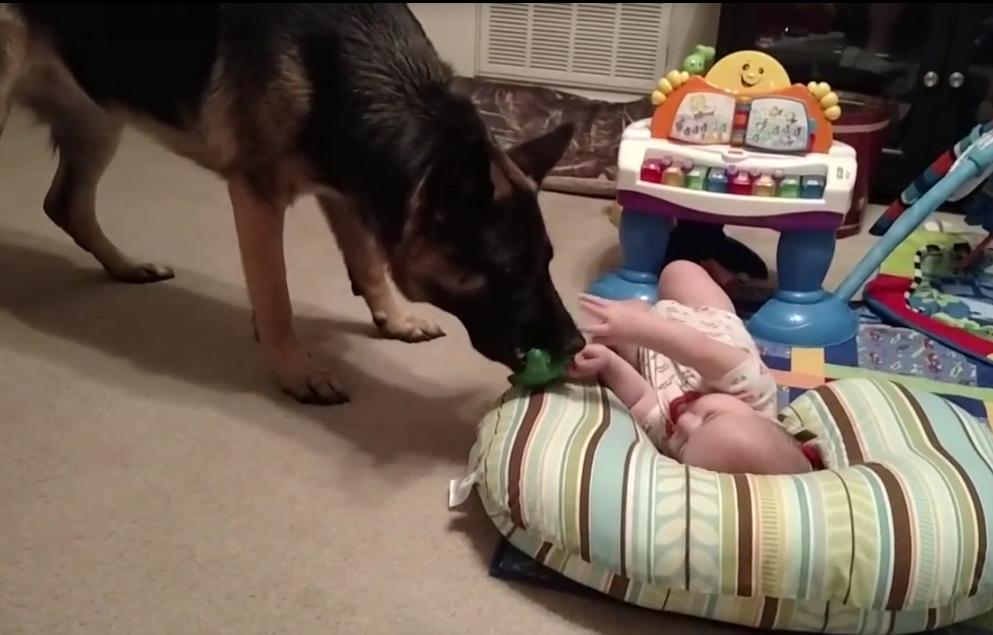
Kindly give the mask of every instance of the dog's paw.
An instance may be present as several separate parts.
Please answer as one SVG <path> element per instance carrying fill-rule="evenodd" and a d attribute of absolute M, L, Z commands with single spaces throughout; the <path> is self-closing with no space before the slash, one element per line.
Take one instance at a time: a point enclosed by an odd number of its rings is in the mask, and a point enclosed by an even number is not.
<path fill-rule="evenodd" d="M 431 321 L 412 314 L 406 314 L 396 317 L 375 315 L 374 320 L 381 333 L 386 337 L 410 343 L 422 342 L 432 340 L 444 336 L 444 332 L 439 325 Z"/>
<path fill-rule="evenodd" d="M 301 403 L 312 405 L 335 405 L 348 403 L 350 400 L 347 394 L 329 372 L 314 367 L 296 372 L 282 374 L 280 378 L 281 386 L 285 392 Z"/>
<path fill-rule="evenodd" d="M 140 284 L 151 283 L 174 278 L 174 273 L 171 268 L 153 263 L 138 263 L 110 272 L 111 277 L 116 281 L 133 284 Z"/>

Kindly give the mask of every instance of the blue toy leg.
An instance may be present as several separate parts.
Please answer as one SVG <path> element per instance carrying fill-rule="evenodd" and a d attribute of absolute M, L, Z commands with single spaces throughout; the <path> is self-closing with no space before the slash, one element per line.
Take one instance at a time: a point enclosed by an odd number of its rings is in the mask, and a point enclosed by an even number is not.
<path fill-rule="evenodd" d="M 594 295 L 614 300 L 639 299 L 652 303 L 657 302 L 657 285 L 664 261 L 669 236 L 673 226 L 672 220 L 660 214 L 631 209 L 623 209 L 620 222 L 619 237 L 622 254 L 622 264 L 618 269 L 602 276 L 591 285 L 589 292 Z"/>
<path fill-rule="evenodd" d="M 834 236 L 821 232 L 785 234 L 781 237 L 777 259 L 781 277 L 780 291 L 749 321 L 749 330 L 758 338 L 800 346 L 825 346 L 846 341 L 857 333 L 858 319 L 847 303 L 894 249 L 902 242 L 941 204 L 993 164 L 993 134 L 984 129 L 982 136 L 959 157 L 960 163 L 925 193 L 903 213 L 853 268 L 833 295 L 818 289 L 833 255 Z M 810 283 L 817 278 L 817 291 Z"/>
<path fill-rule="evenodd" d="M 834 254 L 836 237 L 833 230 L 784 232 L 780 238 L 777 251 L 777 265 L 779 281 L 777 292 L 748 322 L 749 331 L 756 337 L 763 340 L 797 346 L 822 347 L 844 342 L 852 338 L 857 331 L 858 319 L 847 303 L 824 291 L 822 285 Z"/>

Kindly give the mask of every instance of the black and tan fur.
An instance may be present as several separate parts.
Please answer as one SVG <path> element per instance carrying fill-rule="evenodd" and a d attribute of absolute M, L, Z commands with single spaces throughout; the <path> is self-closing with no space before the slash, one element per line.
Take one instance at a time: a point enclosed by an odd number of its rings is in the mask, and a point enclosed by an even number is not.
<path fill-rule="evenodd" d="M 429 302 L 455 315 L 465 326 L 475 348 L 488 357 L 514 368 L 522 350 L 539 346 L 564 355 L 583 342 L 553 286 L 548 269 L 552 251 L 537 203 L 537 186 L 561 156 L 573 133 L 568 125 L 504 153 L 495 146 L 470 100 L 453 92 L 451 71 L 439 57 L 405 4 L 299 4 L 198 5 L 135 4 L 0 4 L 0 133 L 11 104 L 23 104 L 49 125 L 60 163 L 44 204 L 45 212 L 118 281 L 152 282 L 172 277 L 169 268 L 132 259 L 107 239 L 97 222 L 95 196 L 98 181 L 114 155 L 123 125 L 136 126 L 179 154 L 222 176 L 228 185 L 258 337 L 285 390 L 304 402 L 335 403 L 348 399 L 331 375 L 311 362 L 295 335 L 285 273 L 283 242 L 283 212 L 297 196 L 316 195 L 342 250 L 355 293 L 363 296 L 376 323 L 389 336 L 414 342 L 441 336 L 439 327 L 410 313 L 389 288 L 387 267 L 404 296 Z"/>

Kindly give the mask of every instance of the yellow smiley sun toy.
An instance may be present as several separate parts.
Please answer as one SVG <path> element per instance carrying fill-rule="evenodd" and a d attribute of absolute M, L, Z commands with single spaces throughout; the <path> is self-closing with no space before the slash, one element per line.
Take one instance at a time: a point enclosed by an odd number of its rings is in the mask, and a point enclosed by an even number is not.
<path fill-rule="evenodd" d="M 714 65 L 704 78 L 713 85 L 745 95 L 769 92 L 790 86 L 790 79 L 784 67 L 770 55 L 756 51 L 740 51 L 725 56 Z"/>

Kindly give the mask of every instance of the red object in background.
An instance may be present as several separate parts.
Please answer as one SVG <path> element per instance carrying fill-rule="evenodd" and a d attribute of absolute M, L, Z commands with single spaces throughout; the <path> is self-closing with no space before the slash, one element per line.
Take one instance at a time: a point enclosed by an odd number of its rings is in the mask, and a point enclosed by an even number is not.
<path fill-rule="evenodd" d="M 839 91 L 842 113 L 840 119 L 833 124 L 834 139 L 846 143 L 855 149 L 858 164 L 851 205 L 837 233 L 839 239 L 860 233 L 870 191 L 869 184 L 877 170 L 893 113 L 893 106 L 877 98 Z"/>
<path fill-rule="evenodd" d="M 663 171 L 661 162 L 655 160 L 648 160 L 643 163 L 640 172 L 640 180 L 653 183 L 661 183 Z"/>

